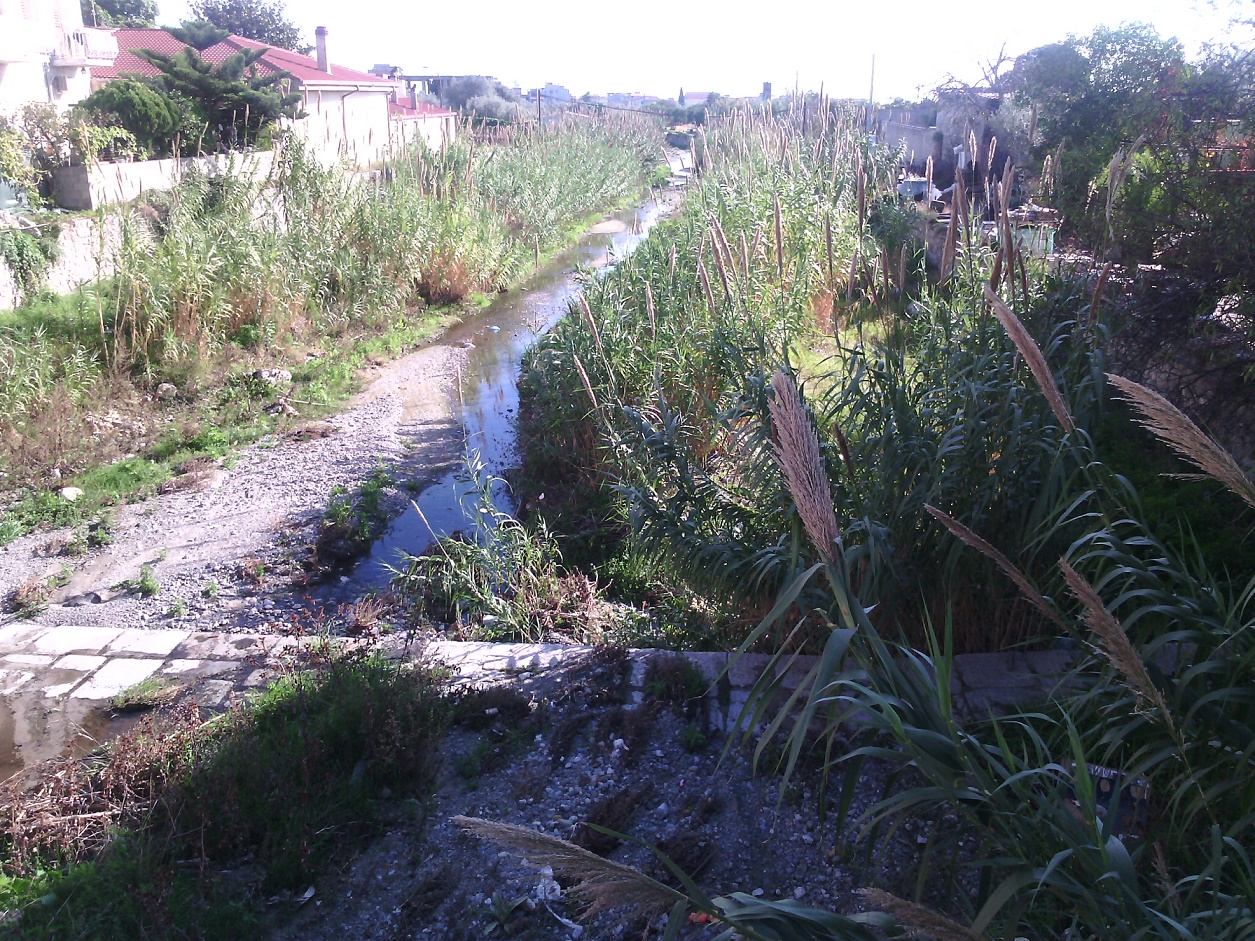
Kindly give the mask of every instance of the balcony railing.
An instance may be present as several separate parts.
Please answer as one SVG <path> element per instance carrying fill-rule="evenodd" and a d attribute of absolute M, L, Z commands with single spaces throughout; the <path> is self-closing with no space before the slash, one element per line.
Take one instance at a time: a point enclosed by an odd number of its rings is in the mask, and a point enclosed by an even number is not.
<path fill-rule="evenodd" d="M 57 66 L 99 66 L 112 64 L 119 52 L 116 38 L 107 30 L 84 28 L 71 31 L 63 35 L 53 56 L 52 65 Z"/>

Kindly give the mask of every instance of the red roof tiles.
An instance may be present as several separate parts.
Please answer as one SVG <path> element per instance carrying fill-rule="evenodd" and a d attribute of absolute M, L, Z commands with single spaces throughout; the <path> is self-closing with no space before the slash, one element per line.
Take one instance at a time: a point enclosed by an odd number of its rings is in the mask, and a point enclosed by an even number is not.
<path fill-rule="evenodd" d="M 352 84 L 394 86 L 394 81 L 332 64 L 329 73 L 318 69 L 316 59 L 239 36 L 234 35 L 198 53 L 202 59 L 219 65 L 230 56 L 247 49 L 266 49 L 265 54 L 255 63 L 261 75 L 287 70 L 299 84 Z M 146 49 L 172 56 L 185 48 L 185 44 L 163 29 L 119 29 L 111 31 L 118 42 L 119 54 L 111 66 L 92 67 L 93 80 L 109 80 L 129 73 L 151 77 L 160 74 L 158 69 L 134 54 L 134 49 Z"/>

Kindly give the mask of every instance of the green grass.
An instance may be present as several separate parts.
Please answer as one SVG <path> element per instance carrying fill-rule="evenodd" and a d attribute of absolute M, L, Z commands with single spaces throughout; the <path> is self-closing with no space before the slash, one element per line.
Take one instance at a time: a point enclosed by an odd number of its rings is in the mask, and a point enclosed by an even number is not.
<path fill-rule="evenodd" d="M 0 844 L 0 909 L 23 912 L 20 921 L 0 926 L 0 937 L 102 941 L 123 938 L 178 938 L 229 939 L 258 936 L 264 918 L 257 899 L 288 890 L 303 890 L 375 832 L 382 800 L 426 799 L 434 779 L 434 748 L 452 713 L 434 674 L 421 664 L 392 662 L 377 655 L 340 652 L 327 646 L 318 648 L 244 706 L 203 725 L 194 711 L 119 740 L 105 751 L 110 769 L 144 790 L 155 784 L 153 803 L 135 819 L 128 820 L 99 857 L 64 866 L 53 852 L 19 866 L 8 844 Z M 250 859 L 257 874 L 252 880 L 227 886 L 212 875 L 243 860 Z M 152 692 L 137 687 L 130 698 L 149 698 Z"/>

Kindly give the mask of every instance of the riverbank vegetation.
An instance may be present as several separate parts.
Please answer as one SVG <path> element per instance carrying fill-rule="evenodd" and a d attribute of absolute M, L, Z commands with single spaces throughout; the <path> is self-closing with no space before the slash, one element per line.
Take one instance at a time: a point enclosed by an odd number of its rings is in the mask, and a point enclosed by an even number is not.
<path fill-rule="evenodd" d="M 343 399 L 365 361 L 393 356 L 435 336 L 473 296 L 507 289 L 576 235 L 584 220 L 640 192 L 662 158 L 653 132 L 644 121 L 612 120 L 564 124 L 541 131 L 521 129 L 479 144 L 468 134 L 438 151 L 417 149 L 391 167 L 383 181 L 318 166 L 294 145 L 285 147 L 271 172 L 257 179 L 242 164 L 217 177 L 189 175 L 175 191 L 153 194 L 115 214 L 123 230 L 112 277 L 66 298 L 40 295 L 14 312 L 0 314 L 0 464 L 9 507 L 0 518 L 3 542 L 43 523 L 66 525 L 87 517 L 112 500 L 152 490 L 190 460 L 216 458 L 286 422 L 299 410 L 305 418 Z M 69 484 L 85 491 L 74 503 L 57 497 L 56 490 Z"/>
<path fill-rule="evenodd" d="M 1249 937 L 1255 934 L 1255 873 L 1247 852 L 1255 823 L 1252 707 L 1255 484 L 1228 451 L 1161 395 L 1113 371 L 1140 325 L 1106 271 L 1054 272 L 1019 243 L 1009 214 L 1014 174 L 991 179 L 981 199 L 956 199 L 936 259 L 925 252 L 932 211 L 897 199 L 897 154 L 867 148 L 861 114 L 821 100 L 774 117 L 743 109 L 712 120 L 696 141 L 701 176 L 680 213 L 606 277 L 588 280 L 569 317 L 528 352 L 521 381 L 526 458 L 515 481 L 525 517 L 561 551 L 548 568 L 585 575 L 625 601 L 646 604 L 651 593 L 675 592 L 714 613 L 698 645 L 774 652 L 783 668 L 798 651 L 818 654 L 798 719 L 769 722 L 755 754 L 776 753 L 775 733 L 790 728 L 780 768 L 816 759 L 831 773 L 838 814 L 848 812 L 864 761 L 888 762 L 890 787 L 856 822 L 876 837 L 904 820 L 956 815 L 928 846 L 915 902 L 880 901 L 907 926 L 935 917 L 931 937 Z M 1062 681 L 1051 699 L 1000 719 L 959 713 L 951 695 L 954 654 L 1026 648 L 1057 650 Z M 819 933 L 801 930 L 791 937 L 868 937 L 863 926 L 832 921 Z M 769 721 L 775 687 L 766 679 L 756 695 Z M 1142 298 L 1146 282 L 1128 279 L 1125 290 Z M 1243 442 L 1241 428 L 1221 427 L 1228 441 Z M 1191 479 L 1160 481 L 1146 467 Z M 1157 491 L 1143 502 L 1137 481 Z"/>

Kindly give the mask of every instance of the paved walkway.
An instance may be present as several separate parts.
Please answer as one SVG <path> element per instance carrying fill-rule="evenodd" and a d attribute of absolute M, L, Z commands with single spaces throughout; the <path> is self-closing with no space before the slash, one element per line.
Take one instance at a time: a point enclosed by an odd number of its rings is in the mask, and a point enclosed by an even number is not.
<path fill-rule="evenodd" d="M 0 628 L 0 778 L 59 753 L 85 734 L 108 734 L 107 704 L 117 694 L 152 676 L 170 677 L 187 684 L 194 702 L 218 710 L 272 680 L 283 656 L 292 653 L 300 641 L 293 637 L 210 633 L 173 630 L 116 629 L 82 625 L 49 626 L 21 623 Z M 604 655 L 595 648 L 549 644 L 510 644 L 442 641 L 410 644 L 404 635 L 387 635 L 377 646 L 391 657 L 427 656 L 448 666 L 455 681 L 466 684 L 524 683 L 575 671 L 590 658 Z M 955 657 L 954 697 L 961 714 L 983 716 L 988 712 L 1047 696 L 1071 657 L 1064 652 L 965 655 Z M 767 655 L 749 654 L 735 660 L 727 653 L 688 653 L 683 655 L 712 684 L 709 695 L 711 720 L 727 730 L 735 724 L 751 689 L 771 662 Z M 630 702 L 642 701 L 650 660 L 677 655 L 658 650 L 630 650 L 625 653 L 626 695 Z M 795 657 L 779 684 L 783 697 L 807 683 L 814 657 Z"/>

